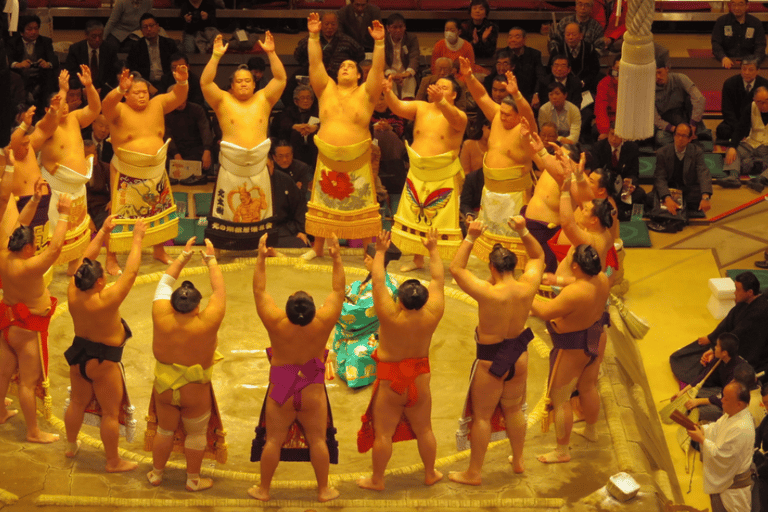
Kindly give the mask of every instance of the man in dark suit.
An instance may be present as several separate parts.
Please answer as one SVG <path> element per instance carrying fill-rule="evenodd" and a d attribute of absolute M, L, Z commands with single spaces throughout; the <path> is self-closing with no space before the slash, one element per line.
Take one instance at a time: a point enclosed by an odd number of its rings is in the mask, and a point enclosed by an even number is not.
<path fill-rule="evenodd" d="M 47 104 L 48 96 L 55 91 L 59 72 L 59 61 L 53 49 L 52 39 L 39 35 L 40 19 L 37 15 L 22 18 L 19 23 L 21 31 L 12 38 L 9 44 L 8 55 L 13 70 L 21 75 L 27 93 L 38 107 L 38 111 L 42 112 Z"/>
<path fill-rule="evenodd" d="M 385 39 L 385 77 L 391 76 L 395 85 L 393 89 L 400 99 L 415 98 L 420 61 L 420 46 L 416 35 L 406 32 L 405 18 L 400 14 L 394 13 L 388 17 L 386 26 L 388 35 Z"/>
<path fill-rule="evenodd" d="M 99 20 L 89 20 L 85 27 L 85 39 L 70 46 L 65 63 L 65 67 L 73 78 L 80 70 L 80 65 L 89 65 L 95 87 L 103 98 L 109 90 L 117 85 L 116 77 L 113 71 L 117 57 L 117 49 L 112 45 L 103 41 L 104 27 Z"/>
<path fill-rule="evenodd" d="M 615 133 L 615 128 L 611 126 L 607 138 L 598 140 L 592 147 L 590 151 L 590 163 L 592 168 L 606 168 L 622 177 L 622 189 L 619 196 L 615 198 L 618 210 L 619 220 L 625 221 L 630 219 L 633 204 L 644 204 L 646 199 L 646 192 L 639 186 L 639 147 L 637 143 L 632 141 L 625 141 Z"/>
<path fill-rule="evenodd" d="M 539 84 L 538 97 L 543 100 L 542 104 L 548 102 L 549 85 L 556 81 L 564 85 L 566 89 L 566 100 L 581 108 L 582 98 L 582 89 L 580 81 L 571 71 L 568 57 L 564 55 L 554 55 L 551 60 L 551 73 L 545 77 Z"/>
<path fill-rule="evenodd" d="M 740 74 L 730 77 L 722 85 L 722 104 L 721 108 L 723 120 L 716 128 L 717 139 L 730 140 L 738 123 L 742 110 L 751 103 L 756 88 L 761 86 L 768 87 L 768 79 L 758 75 L 758 60 L 754 58 L 748 58 L 741 62 Z"/>
<path fill-rule="evenodd" d="M 507 41 L 507 48 L 500 49 L 509 51 L 515 61 L 513 72 L 517 80 L 518 88 L 521 93 L 534 109 L 547 102 L 547 95 L 543 96 L 544 101 L 540 103 L 538 93 L 541 84 L 545 79 L 545 73 L 542 61 L 542 55 L 540 51 L 525 45 L 527 35 L 525 30 L 516 26 L 509 30 Z"/>
<path fill-rule="evenodd" d="M 654 188 L 649 197 L 653 207 L 649 215 L 654 219 L 659 215 L 676 217 L 686 222 L 689 215 L 701 217 L 711 208 L 712 185 L 711 174 L 704 161 L 703 151 L 698 144 L 690 144 L 692 136 L 691 126 L 686 123 L 680 123 L 675 127 L 673 143 L 662 147 L 657 152 L 656 167 L 654 175 Z M 681 192 L 676 194 L 675 189 Z"/>
<path fill-rule="evenodd" d="M 351 0 L 353 1 L 340 9 L 337 13 L 339 23 L 341 31 L 362 45 L 366 52 L 372 52 L 374 42 L 368 31 L 368 27 L 371 27 L 374 20 L 381 21 L 381 11 L 379 7 L 371 3 L 367 0 Z"/>
<path fill-rule="evenodd" d="M 148 80 L 155 88 L 159 88 L 163 74 L 171 74 L 171 56 L 178 51 L 176 43 L 171 39 L 159 35 L 160 26 L 155 17 L 150 13 L 146 13 L 141 16 L 140 25 L 143 36 L 131 50 L 127 58 L 128 68 L 132 71 L 138 71 L 144 79 Z"/>
<path fill-rule="evenodd" d="M 567 24 L 565 28 L 564 40 L 558 43 L 555 51 L 551 55 L 564 55 L 568 57 L 571 72 L 581 81 L 582 91 L 590 91 L 594 97 L 596 93 L 597 84 L 602 76 L 600 72 L 600 68 L 599 55 L 591 44 L 583 40 L 583 35 L 581 26 L 576 22 Z"/>
<path fill-rule="evenodd" d="M 170 73 L 164 74 L 161 80 L 159 89 L 161 93 L 166 92 L 170 86 L 175 85 L 175 80 L 173 73 L 179 65 L 183 65 L 190 69 L 189 62 L 187 55 L 178 51 L 170 57 L 171 64 Z M 188 74 L 189 89 L 187 101 L 202 106 L 207 107 L 202 92 L 200 84 L 200 76 L 190 70 Z"/>

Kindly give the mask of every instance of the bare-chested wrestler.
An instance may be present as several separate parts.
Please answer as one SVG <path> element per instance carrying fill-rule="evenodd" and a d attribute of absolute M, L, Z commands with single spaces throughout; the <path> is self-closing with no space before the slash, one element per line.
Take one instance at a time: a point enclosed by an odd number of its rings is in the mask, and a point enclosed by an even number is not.
<path fill-rule="evenodd" d="M 273 77 L 265 87 L 254 93 L 256 83 L 247 66 L 241 66 L 231 75 L 229 91 L 223 91 L 213 82 L 220 60 L 229 46 L 223 44 L 221 35 L 215 38 L 212 56 L 200 78 L 201 87 L 205 98 L 216 114 L 222 131 L 222 138 L 220 156 L 221 166 L 214 191 L 215 200 L 205 233 L 217 249 L 252 250 L 257 248 L 259 237 L 265 233 L 266 224 L 273 216 L 273 210 L 270 177 L 266 164 L 271 142 L 267 137 L 267 128 L 270 112 L 284 90 L 287 78 L 285 70 L 275 51 L 275 44 L 271 33 L 267 30 L 265 41 L 259 43 L 268 56 Z"/>
<path fill-rule="evenodd" d="M 186 486 L 187 491 L 198 491 L 212 487 L 213 480 L 199 476 L 207 442 L 206 436 L 212 412 L 213 398 L 211 379 L 214 364 L 223 358 L 217 351 L 217 334 L 225 313 L 225 288 L 223 276 L 214 254 L 214 246 L 206 239 L 206 249 L 200 251 L 209 272 L 212 294 L 206 307 L 200 308 L 201 294 L 190 281 L 184 281 L 178 289 L 172 289 L 184 266 L 191 260 L 195 236 L 187 242 L 185 249 L 171 265 L 158 283 L 152 309 L 153 325 L 153 352 L 156 360 L 153 398 L 156 406 L 157 428 L 153 446 L 153 470 L 146 474 L 149 482 L 156 486 L 162 483 L 164 469 L 173 448 L 174 434 L 181 420 L 186 434 L 184 443 L 187 475 Z"/>
<path fill-rule="evenodd" d="M 32 148 L 40 148 L 41 174 L 51 188 L 51 203 L 56 204 L 58 195 L 68 193 L 72 200 L 72 211 L 70 221 L 70 227 L 59 262 L 69 262 L 67 274 L 72 276 L 79 265 L 81 257 L 90 241 L 90 219 L 87 212 L 86 195 L 86 185 L 92 176 L 93 158 L 85 158 L 84 144 L 81 132 L 83 128 L 91 125 L 101 112 L 101 103 L 98 91 L 94 88 L 89 66 L 81 65 L 81 72 L 77 75 L 85 90 L 88 101 L 87 106 L 70 112 L 67 102 L 62 102 L 56 130 L 48 137 L 41 131 L 36 130 L 30 137 Z M 59 77 L 59 95 L 65 99 L 69 88 L 69 71 L 62 70 Z M 50 233 L 56 224 L 56 207 L 49 206 Z"/>
<path fill-rule="evenodd" d="M 266 401 L 266 441 L 261 455 L 260 484 L 249 489 L 247 494 L 261 501 L 270 500 L 270 485 L 280 459 L 280 450 L 291 426 L 296 420 L 300 423 L 309 446 L 310 460 L 315 473 L 318 487 L 318 501 L 325 502 L 335 499 L 340 493 L 328 483 L 330 459 L 326 438 L 328 422 L 328 404 L 324 381 L 325 369 L 324 360 L 326 342 L 340 315 L 345 295 L 345 276 L 337 238 L 333 234 L 329 246 L 329 252 L 333 260 L 332 290 L 320 309 L 316 311 L 313 298 L 304 291 L 299 291 L 290 296 L 284 309 L 279 308 L 272 297 L 266 290 L 266 260 L 267 254 L 266 237 L 262 237 L 253 278 L 253 290 L 257 311 L 269 336 L 272 354 L 268 393 Z"/>
<path fill-rule="evenodd" d="M 426 251 L 421 240 L 431 228 L 436 228 L 439 234 L 438 245 L 444 258 L 452 258 L 461 243 L 461 230 L 459 226 L 459 203 L 461 186 L 463 182 L 463 170 L 458 157 L 467 121 L 467 115 L 454 105 L 461 91 L 459 84 L 451 76 L 440 79 L 427 89 L 429 102 L 399 100 L 393 92 L 391 79 L 386 81 L 384 87 L 387 105 L 395 115 L 415 121 L 413 146 L 406 144 L 410 165 L 402 197 L 395 215 L 391 236 L 394 243 L 401 251 L 415 254 L 413 263 L 404 265 L 400 271 L 408 271 L 423 267 Z"/>
<path fill-rule="evenodd" d="M 45 250 L 36 256 L 34 233 L 28 225 L 46 188 L 41 178 L 35 184 L 34 193 L 18 217 L 18 225 L 11 231 L 0 229 L 0 278 L 3 284 L 3 297 L 0 305 L 0 397 L 5 397 L 13 374 L 18 370 L 19 376 L 19 401 L 27 426 L 27 442 L 50 443 L 58 440 L 59 436 L 42 431 L 38 425 L 36 413 L 36 387 L 41 379 L 47 380 L 47 360 L 43 360 L 40 352 L 47 353 L 48 326 L 58 300 L 50 295 L 44 280 L 44 275 L 56 261 L 63 246 L 68 224 L 71 201 L 67 194 L 61 195 L 57 204 L 58 222 L 53 234 Z M 0 423 L 4 423 L 19 411 L 7 409 L 7 402 L 0 403 Z M 4 202 L 8 200 L 10 192 L 7 187 L 3 187 Z M 6 167 L 5 176 L 10 172 Z"/>
<path fill-rule="evenodd" d="M 486 261 L 493 246 L 498 243 L 517 254 L 521 260 L 527 256 L 517 235 L 507 224 L 509 218 L 518 214 L 531 197 L 532 182 L 531 171 L 533 152 L 530 145 L 531 133 L 536 133 L 536 124 L 531 107 L 519 91 L 515 77 L 510 71 L 506 73 L 508 94 L 499 105 L 492 100 L 481 83 L 473 76 L 470 61 L 460 56 L 460 72 L 477 104 L 492 124 L 483 165 L 484 183 L 478 220 L 482 221 L 487 228 L 474 246 L 474 255 Z"/>
<path fill-rule="evenodd" d="M 121 459 L 118 453 L 119 431 L 119 415 L 125 392 L 123 372 L 121 365 L 124 346 L 133 333 L 120 315 L 119 308 L 133 286 L 138 273 L 141 260 L 142 240 L 146 231 L 146 225 L 140 218 L 133 229 L 133 243 L 123 273 L 111 287 L 107 288 L 102 266 L 96 259 L 105 240 L 114 227 L 113 216 L 109 216 L 86 250 L 82 263 L 71 280 L 67 291 L 69 310 L 73 318 L 75 337 L 72 345 L 64 354 L 70 368 L 71 389 L 70 402 L 64 417 L 67 439 L 66 457 L 76 456 L 80 443 L 77 439 L 87 407 L 95 396 L 101 408 L 100 433 L 106 455 L 106 472 L 129 472 L 137 467 L 137 463 Z"/>
<path fill-rule="evenodd" d="M 516 255 L 500 245 L 496 245 L 489 256 L 491 279 L 482 281 L 466 268 L 473 244 L 484 228 L 480 221 L 474 221 L 469 225 L 466 237 L 449 268 L 458 286 L 478 302 L 478 326 L 476 331 L 477 357 L 470 389 L 472 416 L 470 436 L 471 450 L 469 466 L 466 471 L 449 473 L 449 479 L 463 484 L 480 485 L 483 462 L 491 436 L 491 421 L 497 406 L 501 408 L 513 454 L 509 459 L 515 473 L 524 472 L 523 456 L 526 422 L 522 408 L 525 401 L 528 362 L 527 345 L 533 338 L 533 332 L 525 324 L 544 269 L 544 254 L 540 245 L 525 227 L 525 219 L 521 216 L 514 216 L 509 224 L 519 235 L 529 257 L 520 280 L 514 278 L 514 271 L 518 261 Z"/>
<path fill-rule="evenodd" d="M 173 72 L 176 84 L 172 91 L 149 98 L 149 82 L 142 78 L 136 78 L 125 68 L 120 76 L 120 84 L 105 97 L 102 103 L 103 113 L 109 123 L 112 144 L 115 152 L 110 169 L 111 213 L 116 216 L 117 226 L 110 236 L 109 249 L 116 252 L 128 251 L 133 242 L 130 227 L 141 217 L 148 225 L 144 245 L 154 245 L 154 258 L 166 264 L 171 262 L 162 244 L 178 234 L 178 220 L 168 177 L 165 169 L 167 148 L 170 140 L 163 142 L 165 130 L 164 115 L 174 110 L 186 101 L 188 92 L 188 71 L 186 66 L 180 64 Z"/>
<path fill-rule="evenodd" d="M 432 401 L 430 387 L 429 349 L 433 334 L 444 312 L 444 270 L 437 244 L 438 235 L 436 229 L 430 229 L 423 243 L 429 252 L 431 280 L 427 288 L 414 278 L 403 282 L 398 289 L 398 301 L 394 302 L 386 287 L 384 263 L 385 254 L 390 245 L 390 232 L 382 231 L 376 241 L 376 254 L 371 271 L 375 310 L 380 322 L 380 334 L 379 345 L 373 356 L 377 363 L 377 375 L 369 408 L 363 420 L 372 412 L 374 436 L 372 448 L 372 476 L 360 478 L 356 483 L 362 488 L 381 491 L 385 488 L 384 474 L 392 452 L 393 436 L 403 414 L 408 421 L 417 441 L 418 450 L 424 466 L 426 486 L 442 480 L 443 474 L 435 469 L 436 442 L 431 423 L 431 409 Z"/>
<path fill-rule="evenodd" d="M 311 198 L 306 216 L 306 233 L 316 236 L 313 246 L 303 257 L 308 260 L 322 256 L 325 237 L 333 233 L 342 238 L 363 240 L 363 249 L 381 229 L 381 221 L 371 166 L 371 142 L 369 124 L 375 105 L 382 91 L 385 61 L 384 46 L 385 29 L 379 21 L 373 20 L 373 27 L 368 29 L 375 42 L 371 68 L 364 86 L 359 85 L 362 74 L 356 61 L 346 60 L 340 65 L 336 82 L 329 77 L 323 62 L 323 50 L 320 44 L 321 21 L 318 13 L 312 13 L 308 20 L 308 48 L 310 84 L 318 99 L 320 128 L 314 140 L 318 150 L 318 157 Z"/>
<path fill-rule="evenodd" d="M 587 370 L 597 372 L 598 347 L 604 335 L 604 326 L 610 322 L 605 307 L 609 292 L 608 277 L 603 273 L 599 253 L 592 247 L 583 243 L 575 248 L 571 262 L 571 271 L 576 278 L 574 282 L 563 289 L 554 299 L 547 301 L 536 298 L 532 305 L 532 314 L 545 320 L 554 347 L 550 355 L 551 376 L 550 397 L 554 411 L 554 417 L 557 446 L 553 451 L 538 457 L 541 462 L 548 463 L 568 462 L 571 458 L 569 444 L 573 421 L 570 397 Z M 589 408 L 582 397 L 582 407 Z M 580 388 L 580 394 L 589 394 Z"/>

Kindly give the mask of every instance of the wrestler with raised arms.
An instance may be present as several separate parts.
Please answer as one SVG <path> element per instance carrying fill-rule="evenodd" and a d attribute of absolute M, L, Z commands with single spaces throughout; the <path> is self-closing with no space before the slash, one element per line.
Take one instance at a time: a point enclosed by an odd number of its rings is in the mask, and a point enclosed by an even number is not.
<path fill-rule="evenodd" d="M 214 246 L 206 239 L 206 249 L 200 251 L 209 272 L 212 294 L 206 307 L 200 308 L 201 294 L 190 281 L 184 281 L 180 287 L 172 289 L 182 270 L 192 257 L 195 236 L 188 240 L 184 250 L 166 271 L 158 284 L 152 307 L 153 329 L 153 351 L 156 361 L 153 395 L 156 407 L 157 429 L 153 447 L 153 470 L 146 474 L 149 482 L 156 486 L 162 483 L 164 469 L 173 448 L 174 434 L 181 420 L 186 434 L 184 445 L 187 464 L 186 490 L 197 491 L 209 488 L 214 484 L 210 478 L 202 478 L 199 473 L 207 444 L 206 436 L 212 414 L 213 396 L 211 381 L 213 367 L 222 357 L 217 351 L 217 334 L 225 313 L 225 286 L 222 272 L 214 255 Z"/>
<path fill-rule="evenodd" d="M 394 302 L 386 287 L 384 266 L 385 254 L 390 245 L 390 233 L 382 230 L 376 242 L 376 254 L 371 272 L 372 278 L 375 310 L 380 322 L 379 346 L 373 356 L 377 363 L 377 375 L 369 408 L 372 413 L 374 436 L 372 450 L 373 472 L 371 476 L 360 478 L 357 482 L 361 488 L 381 491 L 385 488 L 384 474 L 392 452 L 393 436 L 403 415 L 416 438 L 419 453 L 424 465 L 426 486 L 442 480 L 443 474 L 435 469 L 436 442 L 431 423 L 431 410 L 430 371 L 428 357 L 433 334 L 444 312 L 444 270 L 437 243 L 438 235 L 436 229 L 431 229 L 426 240 L 421 241 L 429 252 L 431 280 L 427 288 L 417 279 L 410 279 L 402 283 L 398 289 L 398 301 Z"/>
<path fill-rule="evenodd" d="M 553 348 L 550 354 L 550 396 L 554 410 L 554 417 L 557 445 L 554 451 L 539 456 L 538 460 L 545 463 L 558 463 L 571 461 L 569 443 L 573 422 L 573 418 L 570 400 L 573 392 L 587 371 L 597 371 L 598 346 L 605 340 L 604 326 L 610 322 L 605 307 L 610 290 L 607 276 L 603 272 L 599 254 L 591 245 L 582 244 L 574 248 L 569 267 L 576 280 L 565 287 L 554 299 L 546 301 L 537 297 L 532 304 L 532 314 L 545 320 L 553 343 Z"/>
<path fill-rule="evenodd" d="M 68 443 L 65 455 L 72 458 L 76 455 L 80 443 L 77 439 L 86 409 L 95 395 L 101 409 L 100 433 L 106 456 L 106 472 L 129 472 L 137 467 L 137 463 L 121 459 L 118 452 L 119 428 L 119 415 L 125 392 L 123 373 L 120 365 L 125 344 L 132 335 L 131 330 L 120 315 L 119 308 L 133 286 L 137 276 L 141 260 L 142 241 L 147 225 L 141 220 L 137 221 L 133 233 L 133 244 L 123 273 L 112 286 L 107 288 L 103 268 L 96 258 L 104 241 L 114 227 L 114 217 L 110 216 L 86 249 L 82 263 L 71 280 L 67 291 L 69 311 L 73 318 L 75 337 L 72 345 L 64 354 L 70 367 L 71 399 L 64 418 Z"/>
<path fill-rule="evenodd" d="M 269 389 L 266 401 L 266 441 L 261 456 L 260 484 L 249 489 L 249 495 L 261 501 L 269 501 L 272 477 L 279 463 L 281 447 L 294 420 L 300 423 L 309 446 L 310 458 L 318 485 L 318 501 L 325 502 L 335 499 L 340 493 L 328 484 L 330 459 L 326 438 L 328 419 L 328 405 L 324 382 L 326 342 L 340 314 L 345 296 L 345 276 L 337 238 L 334 234 L 329 243 L 329 252 L 333 260 L 332 291 L 317 311 L 312 296 L 303 291 L 299 291 L 290 296 L 284 309 L 278 307 L 271 295 L 266 290 L 266 259 L 268 251 L 265 237 L 261 237 L 253 281 L 253 290 L 257 311 L 269 336 L 272 352 Z"/>
<path fill-rule="evenodd" d="M 496 409 L 500 405 L 513 454 L 510 458 L 515 474 L 524 472 L 523 456 L 526 422 L 522 407 L 525 400 L 528 362 L 527 345 L 533 338 L 533 332 L 525 326 L 531 306 L 540 283 L 544 267 L 544 254 L 540 245 L 525 227 L 525 219 L 520 215 L 509 220 L 510 225 L 519 235 L 526 249 L 528 260 L 520 279 L 515 279 L 514 272 L 517 262 L 516 255 L 497 243 L 489 257 L 490 280 L 486 281 L 480 279 L 466 268 L 473 244 L 484 228 L 480 221 L 474 221 L 469 225 L 467 235 L 449 268 L 459 287 L 478 302 L 478 326 L 476 330 L 477 356 L 473 379 L 470 384 L 472 419 L 470 435 L 470 461 L 467 471 L 449 473 L 449 479 L 456 482 L 480 486 L 483 461 L 491 435 L 491 420 Z"/>

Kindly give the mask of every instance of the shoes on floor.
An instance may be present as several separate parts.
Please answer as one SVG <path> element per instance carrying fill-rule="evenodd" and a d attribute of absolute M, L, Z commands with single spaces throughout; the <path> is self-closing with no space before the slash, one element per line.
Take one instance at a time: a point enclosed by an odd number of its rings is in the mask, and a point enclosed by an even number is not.
<path fill-rule="evenodd" d="M 191 186 L 202 185 L 208 183 L 208 178 L 204 175 L 193 175 L 180 181 L 180 185 Z"/>
<path fill-rule="evenodd" d="M 768 260 L 763 260 L 761 261 L 755 261 L 754 264 L 757 268 L 766 269 L 768 269 Z"/>
<path fill-rule="evenodd" d="M 725 178 L 723 179 L 718 179 L 714 180 L 715 184 L 723 188 L 732 189 L 736 189 L 740 188 L 742 184 L 739 179 L 731 178 Z"/>
<path fill-rule="evenodd" d="M 744 184 L 749 188 L 759 193 L 760 193 L 764 190 L 765 186 L 761 178 L 753 178 Z"/>
<path fill-rule="evenodd" d="M 665 233 L 675 233 L 679 231 L 674 224 L 663 224 L 653 221 L 649 221 L 647 224 L 648 229 L 656 232 Z"/>
<path fill-rule="evenodd" d="M 180 182 L 179 180 L 175 178 L 170 178 L 169 176 L 169 182 L 171 186 L 174 186 L 179 184 Z"/>

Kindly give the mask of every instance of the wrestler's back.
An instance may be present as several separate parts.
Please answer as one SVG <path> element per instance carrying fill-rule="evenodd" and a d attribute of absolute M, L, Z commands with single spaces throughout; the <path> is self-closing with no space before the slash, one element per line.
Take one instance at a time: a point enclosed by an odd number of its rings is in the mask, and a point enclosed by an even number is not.
<path fill-rule="evenodd" d="M 119 105 L 119 116 L 110 120 L 111 143 L 115 149 L 123 149 L 145 154 L 154 155 L 164 144 L 163 138 L 165 129 L 163 111 L 160 101 L 155 98 L 149 102 L 146 108 L 140 111 L 134 110 L 123 103 Z"/>
<path fill-rule="evenodd" d="M 65 166 L 83 175 L 87 174 L 84 146 L 79 123 L 74 113 L 69 113 L 61 122 L 50 138 L 44 142 L 41 151 L 41 162 L 53 175 L 57 164 Z"/>
<path fill-rule="evenodd" d="M 515 281 L 503 282 L 494 285 L 485 296 L 475 297 L 478 303 L 478 344 L 491 344 L 498 343 L 508 338 L 515 338 L 524 330 L 532 302 L 536 292 L 536 287 Z"/>
<path fill-rule="evenodd" d="M 498 113 L 492 124 L 488 142 L 488 151 L 485 158 L 485 162 L 489 168 L 504 168 L 516 166 L 524 166 L 525 170 L 523 174 L 531 169 L 532 156 L 530 148 L 527 143 L 524 145 L 520 132 L 521 128 L 520 124 L 509 130 L 503 127 Z"/>
<path fill-rule="evenodd" d="M 267 136 L 267 125 L 271 108 L 262 91 L 257 91 L 251 98 L 245 101 L 239 101 L 228 92 L 224 92 L 221 102 L 215 111 L 222 131 L 222 140 L 236 145 L 246 149 L 251 149 L 265 140 Z"/>
<path fill-rule="evenodd" d="M 556 225 L 560 225 L 559 211 L 560 191 L 560 187 L 557 182 L 547 171 L 543 171 L 535 188 L 526 210 L 526 217 L 535 220 Z"/>
<path fill-rule="evenodd" d="M 202 320 L 200 316 L 189 313 L 185 314 L 172 311 L 168 313 L 153 315 L 153 354 L 159 362 L 167 364 L 177 364 L 188 366 L 200 364 L 205 370 L 214 364 L 214 355 L 217 345 L 217 334 L 220 322 L 216 323 Z"/>
<path fill-rule="evenodd" d="M 0 251 L 0 278 L 3 284 L 3 302 L 9 305 L 23 303 L 28 307 L 31 313 L 40 315 L 45 314 L 51 305 L 49 292 L 45 285 L 43 274 L 24 269 L 24 260 L 3 247 Z"/>
<path fill-rule="evenodd" d="M 267 329 L 272 349 L 272 366 L 282 366 L 287 364 L 302 365 L 314 358 L 324 361 L 324 352 L 333 324 L 329 327 L 327 322 L 316 317 L 307 325 L 302 327 L 292 323 L 285 317 L 271 326 L 264 325 Z"/>
<path fill-rule="evenodd" d="M 458 154 L 464 134 L 464 129 L 458 130 L 454 129 L 439 109 L 431 103 L 421 102 L 415 119 L 413 150 L 423 157 L 436 156 L 453 150 L 457 156 Z"/>
<path fill-rule="evenodd" d="M 321 122 L 317 137 L 326 143 L 338 146 L 346 146 L 361 142 L 370 138 L 369 124 L 375 104 L 368 98 L 364 85 L 351 89 L 340 89 L 329 79 L 329 84 L 319 98 L 319 118 Z"/>
<path fill-rule="evenodd" d="M 432 336 L 439 321 L 433 314 L 426 310 L 426 305 L 419 310 L 408 310 L 402 309 L 397 312 L 394 317 L 387 318 L 380 315 L 380 333 L 378 351 L 379 360 L 393 362 L 408 358 L 421 358 L 428 357 Z"/>
<path fill-rule="evenodd" d="M 557 332 L 562 333 L 574 332 L 586 329 L 599 320 L 605 311 L 606 301 L 609 295 L 610 290 L 608 278 L 603 271 L 595 276 L 579 279 L 563 289 L 577 296 L 579 307 L 562 316 L 551 320 L 557 325 Z"/>
<path fill-rule="evenodd" d="M 75 335 L 96 342 L 111 346 L 121 346 L 126 338 L 119 311 L 119 304 L 110 304 L 104 301 L 98 292 L 92 290 L 84 291 L 78 289 L 71 283 L 68 290 L 68 305 L 73 321 Z"/>

